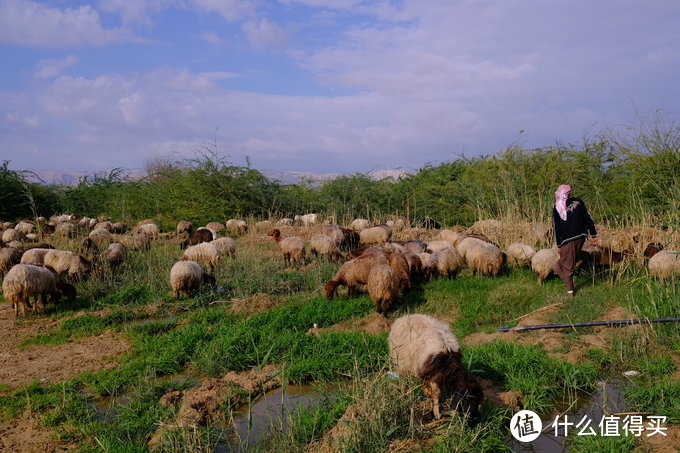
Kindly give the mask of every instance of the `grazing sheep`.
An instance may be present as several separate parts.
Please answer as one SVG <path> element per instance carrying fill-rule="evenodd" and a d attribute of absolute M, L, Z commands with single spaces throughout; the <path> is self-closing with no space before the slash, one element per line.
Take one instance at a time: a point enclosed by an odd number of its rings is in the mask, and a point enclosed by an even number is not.
<path fill-rule="evenodd" d="M 190 234 L 188 238 L 180 244 L 180 248 L 183 249 L 188 248 L 186 247 L 191 246 L 206 242 L 210 242 L 214 240 L 214 237 L 211 231 L 206 228 L 200 228 Z"/>
<path fill-rule="evenodd" d="M 212 238 L 211 240 L 213 240 L 217 239 L 217 232 L 214 230 L 210 228 L 204 227 L 200 227 L 195 231 L 206 231 L 210 233 Z"/>
<path fill-rule="evenodd" d="M 45 256 L 49 251 L 54 249 L 42 248 L 31 248 L 33 249 L 26 250 L 21 258 L 21 263 L 25 264 L 44 265 L 44 260 Z"/>
<path fill-rule="evenodd" d="M 70 285 L 66 284 L 59 279 L 55 272 L 45 267 L 28 264 L 17 264 L 11 268 L 3 280 L 2 286 L 4 298 L 14 304 L 15 316 L 21 315 L 25 317 L 28 306 L 31 306 L 30 298 L 36 298 L 36 303 L 32 306 L 34 313 L 41 306 L 45 306 L 48 301 L 48 296 L 51 296 L 54 302 L 58 303 L 62 294 L 62 289 L 66 295 L 75 297 L 75 289 Z"/>
<path fill-rule="evenodd" d="M 95 246 L 100 250 L 107 248 L 111 244 L 112 240 L 111 233 L 107 229 L 103 228 L 96 228 L 88 234 L 88 238 L 94 246 Z"/>
<path fill-rule="evenodd" d="M 394 252 L 401 253 L 406 253 L 406 249 L 405 248 L 401 243 L 397 242 L 392 242 L 388 244 L 394 249 Z"/>
<path fill-rule="evenodd" d="M 0 274 L 4 275 L 8 271 L 15 265 L 21 263 L 22 253 L 19 249 L 8 247 L 4 248 L 0 248 Z"/>
<path fill-rule="evenodd" d="M 242 220 L 236 219 L 231 219 L 226 222 L 226 227 L 232 234 L 236 234 L 240 235 L 248 232 L 248 228 L 246 222 Z"/>
<path fill-rule="evenodd" d="M 108 221 L 103 221 L 96 223 L 93 228 L 93 230 L 100 229 L 104 229 L 110 232 L 113 230 L 113 226 L 112 222 Z"/>
<path fill-rule="evenodd" d="M 338 262 L 342 259 L 342 255 L 335 240 L 331 237 L 324 234 L 318 234 L 310 237 L 310 250 L 314 257 L 325 256 L 334 261 Z"/>
<path fill-rule="evenodd" d="M 112 268 L 117 267 L 122 264 L 126 257 L 127 252 L 125 247 L 123 244 L 114 242 L 110 244 L 106 250 L 102 255 L 103 261 L 107 263 Z"/>
<path fill-rule="evenodd" d="M 10 222 L 0 222 L 0 230 L 3 231 L 14 227 L 15 225 L 14 223 Z"/>
<path fill-rule="evenodd" d="M 333 240 L 336 245 L 340 245 L 344 240 L 345 236 L 342 230 L 338 225 L 330 224 L 324 224 L 321 228 L 321 234 L 329 237 Z"/>
<path fill-rule="evenodd" d="M 507 249 L 507 256 L 508 264 L 513 267 L 522 267 L 530 265 L 532 257 L 535 255 L 536 251 L 532 247 L 528 245 L 523 243 L 516 242 L 509 245 Z"/>
<path fill-rule="evenodd" d="M 591 248 L 591 244 L 585 245 L 585 244 L 578 256 L 579 260 L 585 263 L 591 268 L 601 268 L 610 267 L 614 264 L 622 261 L 627 257 L 634 253 L 631 251 L 617 252 L 607 247 L 596 245 Z"/>
<path fill-rule="evenodd" d="M 54 223 L 55 225 L 61 223 L 67 222 L 73 220 L 73 216 L 71 215 L 61 214 L 63 215 L 54 215 L 50 217 L 50 222 Z"/>
<path fill-rule="evenodd" d="M 90 228 L 90 221 L 94 219 L 92 219 L 88 217 L 84 217 L 77 221 L 77 226 L 82 229 Z"/>
<path fill-rule="evenodd" d="M 73 224 L 68 222 L 64 222 L 57 225 L 54 232 L 55 236 L 62 238 L 74 238 L 77 234 L 77 227 Z"/>
<path fill-rule="evenodd" d="M 361 231 L 370 227 L 370 224 L 368 220 L 364 219 L 355 219 L 350 223 L 349 228 L 357 232 L 361 232 Z"/>
<path fill-rule="evenodd" d="M 303 226 L 307 227 L 312 226 L 317 224 L 319 220 L 318 215 L 319 214 L 306 214 L 301 216 L 297 215 L 294 217 L 294 221 L 297 222 L 301 223 Z"/>
<path fill-rule="evenodd" d="M 35 229 L 35 225 L 33 223 L 26 221 L 21 221 L 13 228 L 17 231 L 25 235 L 32 233 L 34 233 Z"/>
<path fill-rule="evenodd" d="M 235 240 L 229 237 L 224 237 L 215 240 L 211 242 L 218 250 L 220 256 L 229 256 L 234 258 L 237 250 L 237 244 Z"/>
<path fill-rule="evenodd" d="M 377 226 L 365 229 L 360 232 L 360 244 L 369 244 L 384 243 L 389 241 L 391 237 L 391 229 L 385 225 Z"/>
<path fill-rule="evenodd" d="M 4 231 L 2 235 L 2 242 L 9 243 L 15 241 L 20 242 L 25 240 L 25 234 L 22 233 L 13 228 L 9 228 Z"/>
<path fill-rule="evenodd" d="M 458 240 L 461 235 L 461 234 L 455 231 L 449 229 L 445 229 L 440 231 L 439 236 L 440 239 L 448 242 L 453 244 L 454 243 Z"/>
<path fill-rule="evenodd" d="M 214 270 L 219 261 L 220 254 L 216 246 L 208 242 L 205 242 L 189 247 L 184 251 L 181 261 L 194 261 L 206 266 L 209 274 L 214 275 Z"/>
<path fill-rule="evenodd" d="M 129 250 L 135 251 L 148 250 L 150 249 L 151 242 L 151 238 L 144 234 L 139 234 L 135 233 L 130 236 L 125 236 L 120 238 L 118 242 L 122 244 Z"/>
<path fill-rule="evenodd" d="M 422 281 L 424 276 L 423 271 L 423 266 L 422 261 L 418 254 L 407 252 L 403 254 L 407 261 L 409 268 L 410 279 L 413 283 L 417 282 Z"/>
<path fill-rule="evenodd" d="M 281 218 L 277 223 L 278 226 L 293 226 L 294 222 L 294 220 L 289 218 Z"/>
<path fill-rule="evenodd" d="M 128 229 L 128 225 L 122 222 L 116 222 L 112 224 L 112 227 L 111 232 L 113 233 L 120 234 L 124 234 Z"/>
<path fill-rule="evenodd" d="M 664 249 L 663 245 L 661 243 L 655 242 L 653 243 L 649 243 L 646 247 L 643 253 L 643 256 L 648 259 L 652 257 L 660 251 Z"/>
<path fill-rule="evenodd" d="M 462 363 L 462 357 L 457 339 L 451 330 L 449 324 L 427 315 L 414 314 L 398 318 L 392 325 L 388 339 L 391 363 L 400 375 L 410 375 L 421 379 L 424 393 L 432 399 L 432 408 L 435 419 L 441 418 L 439 403 L 441 397 L 450 391 L 457 394 L 458 410 L 463 413 L 468 413 L 473 421 L 478 417 L 478 410 L 483 398 L 482 390 L 474 377 L 466 371 Z"/>
<path fill-rule="evenodd" d="M 466 257 L 468 249 L 473 246 L 486 244 L 486 242 L 476 237 L 465 237 L 461 236 L 456 246 L 458 251 L 461 256 Z"/>
<path fill-rule="evenodd" d="M 422 268 L 423 276 L 425 280 L 431 280 L 434 276 L 438 274 L 437 264 L 436 257 L 433 258 L 433 254 L 425 252 L 417 254 L 422 264 Z"/>
<path fill-rule="evenodd" d="M 69 251 L 59 250 L 50 250 L 44 257 L 44 262 L 45 266 L 50 267 L 58 274 L 67 274 L 69 278 L 75 280 L 89 275 L 92 271 L 92 266 L 90 262 L 78 254 Z"/>
<path fill-rule="evenodd" d="M 427 247 L 426 251 L 432 253 L 449 248 L 453 247 L 453 246 L 452 242 L 447 241 L 443 240 L 437 240 L 433 241 L 428 241 L 427 243 Z"/>
<path fill-rule="evenodd" d="M 559 259 L 559 252 L 554 249 L 543 249 L 536 252 L 536 253 L 531 260 L 531 266 L 532 270 L 537 276 L 538 285 L 542 285 L 543 281 L 555 272 L 554 267 Z"/>
<path fill-rule="evenodd" d="M 286 265 L 290 265 L 294 262 L 304 262 L 306 257 L 305 250 L 305 241 L 299 237 L 291 236 L 292 237 L 282 238 L 281 235 L 280 230 L 274 229 L 267 234 L 272 236 L 277 243 L 278 247 L 283 254 L 284 262 Z"/>
<path fill-rule="evenodd" d="M 348 289 L 348 297 L 354 297 L 357 287 L 366 285 L 371 268 L 376 265 L 382 264 L 389 265 L 387 258 L 379 249 L 377 253 L 370 253 L 351 260 L 344 263 L 334 277 L 325 284 L 325 294 L 328 299 L 332 299 L 337 293 L 337 288 L 341 285 L 345 285 Z"/>
<path fill-rule="evenodd" d="M 671 278 L 680 276 L 680 252 L 665 250 L 661 250 L 649 259 L 648 266 L 651 275 L 661 280 L 671 279 Z"/>
<path fill-rule="evenodd" d="M 34 233 L 28 233 L 30 234 L 26 234 L 26 240 L 30 241 L 34 241 L 37 240 L 38 236 Z"/>
<path fill-rule="evenodd" d="M 209 222 L 205 227 L 216 232 L 222 231 L 226 228 L 224 224 L 218 222 L 212 221 L 214 222 Z"/>
<path fill-rule="evenodd" d="M 98 222 L 97 223 L 97 219 L 93 218 L 91 220 L 90 218 L 89 227 L 90 229 L 94 229 Z"/>
<path fill-rule="evenodd" d="M 499 248 L 492 244 L 483 242 L 474 244 L 466 250 L 465 260 L 473 272 L 473 275 L 496 276 L 502 272 L 506 260 L 506 256 Z"/>
<path fill-rule="evenodd" d="M 367 283 L 367 288 L 370 299 L 376 304 L 376 311 L 380 314 L 384 315 L 389 311 L 390 307 L 398 302 L 399 296 L 400 279 L 391 266 L 385 264 L 373 266 L 370 270 Z"/>
<path fill-rule="evenodd" d="M 454 247 L 449 247 L 433 253 L 430 259 L 432 263 L 436 268 L 438 275 L 451 279 L 455 278 L 459 272 L 464 268 L 465 261 Z"/>
<path fill-rule="evenodd" d="M 155 222 L 151 219 L 145 219 L 138 222 L 133 229 L 133 231 L 134 231 L 138 230 L 141 226 L 149 224 L 154 224 Z"/>
<path fill-rule="evenodd" d="M 389 265 L 395 272 L 399 280 L 399 289 L 404 293 L 412 288 L 410 270 L 407 258 L 401 253 L 391 253 L 386 255 Z"/>
<path fill-rule="evenodd" d="M 177 227 L 176 226 L 176 231 L 178 235 L 189 235 L 192 233 L 193 229 L 193 225 L 191 222 L 185 221 L 179 221 Z"/>
<path fill-rule="evenodd" d="M 348 228 L 340 227 L 340 229 L 344 236 L 342 241 L 338 246 L 343 250 L 351 250 L 359 246 L 360 242 L 360 237 L 359 233 L 355 231 Z"/>
<path fill-rule="evenodd" d="M 158 226 L 157 225 L 152 223 L 153 224 L 145 224 L 138 227 L 137 232 L 138 233 L 144 234 L 150 237 L 155 238 L 160 234 L 160 230 Z"/>
<path fill-rule="evenodd" d="M 199 289 L 203 283 L 214 284 L 216 280 L 209 274 L 204 272 L 200 265 L 196 262 L 188 260 L 176 262 L 171 269 L 170 276 L 170 281 L 172 289 L 176 298 L 179 299 L 182 293 L 189 298 L 191 292 Z"/>

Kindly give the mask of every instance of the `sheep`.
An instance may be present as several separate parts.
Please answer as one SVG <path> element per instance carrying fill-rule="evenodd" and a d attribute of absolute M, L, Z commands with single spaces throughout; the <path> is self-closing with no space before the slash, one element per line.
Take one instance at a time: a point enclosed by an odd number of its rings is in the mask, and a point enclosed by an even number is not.
<path fill-rule="evenodd" d="M 214 230 L 210 228 L 204 227 L 200 227 L 195 231 L 206 231 L 210 233 L 212 239 L 210 240 L 214 240 L 217 239 L 217 232 Z"/>
<path fill-rule="evenodd" d="M 478 245 L 482 245 L 486 242 L 476 237 L 465 237 L 461 236 L 456 246 L 458 251 L 461 256 L 466 257 L 468 249 L 473 246 Z"/>
<path fill-rule="evenodd" d="M 26 234 L 26 240 L 30 241 L 34 241 L 37 240 L 38 237 L 37 234 L 33 233 L 28 233 L 30 234 Z"/>
<path fill-rule="evenodd" d="M 18 264 L 11 268 L 3 280 L 2 287 L 4 297 L 14 305 L 15 312 L 15 316 L 21 315 L 25 317 L 27 308 L 31 305 L 30 300 L 33 296 L 37 301 L 33 306 L 34 313 L 37 308 L 44 306 L 48 300 L 48 296 L 51 296 L 54 302 L 58 303 L 61 297 L 62 292 L 70 298 L 75 298 L 75 288 L 71 285 L 65 283 L 59 279 L 55 272 L 45 267 L 28 264 Z"/>
<path fill-rule="evenodd" d="M 237 248 L 237 244 L 235 240 L 229 237 L 224 237 L 215 240 L 211 242 L 218 250 L 220 256 L 226 256 L 235 257 L 236 252 Z"/>
<path fill-rule="evenodd" d="M 92 266 L 90 261 L 75 253 L 69 251 L 59 250 L 50 250 L 44 257 L 44 265 L 50 267 L 55 270 L 57 274 L 67 274 L 69 278 L 76 280 L 89 275 L 92 271 Z"/>
<path fill-rule="evenodd" d="M 289 218 L 281 218 L 277 223 L 278 226 L 293 226 L 294 220 Z"/>
<path fill-rule="evenodd" d="M 453 246 L 452 242 L 447 241 L 443 240 L 436 240 L 434 241 L 428 241 L 427 243 L 427 247 L 426 251 L 432 253 L 439 251 L 444 249 L 453 247 Z"/>
<path fill-rule="evenodd" d="M 294 262 L 304 262 L 306 257 L 305 252 L 305 241 L 298 237 L 293 236 L 285 238 L 281 237 L 280 230 L 274 229 L 267 234 L 272 236 L 277 243 L 278 247 L 283 254 L 284 262 L 287 266 Z"/>
<path fill-rule="evenodd" d="M 110 244 L 106 250 L 102 255 L 103 261 L 107 263 L 112 269 L 122 264 L 126 257 L 127 252 L 125 246 L 120 243 L 115 242 Z"/>
<path fill-rule="evenodd" d="M 31 248 L 33 249 L 26 250 L 21 258 L 21 263 L 25 264 L 44 265 L 44 259 L 46 254 L 53 249 L 41 248 Z"/>
<path fill-rule="evenodd" d="M 385 315 L 393 304 L 397 304 L 399 297 L 399 292 L 400 280 L 393 268 L 388 265 L 374 265 L 370 270 L 367 282 L 367 288 L 370 299 L 376 304 L 376 311 L 380 314 Z"/>
<path fill-rule="evenodd" d="M 246 222 L 242 220 L 236 219 L 229 219 L 226 224 L 226 228 L 233 234 L 244 234 L 248 232 L 248 228 Z"/>
<path fill-rule="evenodd" d="M 72 238 L 76 236 L 77 232 L 77 227 L 73 224 L 68 222 L 64 222 L 57 225 L 54 232 L 55 236 L 62 238 Z"/>
<path fill-rule="evenodd" d="M 94 229 L 98 222 L 97 223 L 97 219 L 93 218 L 89 220 L 89 227 L 90 229 Z"/>
<path fill-rule="evenodd" d="M 433 253 L 430 259 L 434 267 L 436 267 L 437 273 L 442 276 L 450 279 L 455 278 L 457 274 L 461 271 L 464 266 L 464 260 L 453 246 Z"/>
<path fill-rule="evenodd" d="M 35 225 L 33 223 L 26 221 L 21 221 L 13 228 L 17 231 L 25 235 L 27 234 L 34 233 L 35 229 Z"/>
<path fill-rule="evenodd" d="M 216 232 L 222 231 L 226 228 L 225 225 L 219 222 L 213 221 L 214 222 L 209 222 L 206 226 L 206 228 L 210 229 Z"/>
<path fill-rule="evenodd" d="M 124 234 L 128 229 L 128 225 L 122 222 L 116 222 L 114 223 L 113 223 L 111 227 L 112 227 L 111 232 L 113 233 L 120 234 Z"/>
<path fill-rule="evenodd" d="M 190 297 L 190 292 L 199 289 L 203 283 L 214 284 L 215 280 L 213 276 L 205 272 L 197 262 L 188 260 L 176 262 L 171 269 L 170 276 L 170 282 L 173 292 L 178 300 L 183 292 L 186 297 Z"/>
<path fill-rule="evenodd" d="M 506 260 L 506 256 L 499 248 L 492 244 L 483 242 L 474 244 L 466 250 L 465 259 L 468 265 L 472 270 L 474 275 L 479 274 L 489 276 L 498 276 L 502 271 Z"/>
<path fill-rule="evenodd" d="M 440 231 L 439 236 L 440 239 L 451 243 L 455 243 L 459 238 L 461 234 L 455 231 L 449 229 L 445 229 Z"/>
<path fill-rule="evenodd" d="M 389 265 L 395 272 L 399 280 L 399 289 L 403 292 L 408 291 L 411 287 L 410 269 L 406 257 L 401 253 L 391 253 L 386 255 Z"/>
<path fill-rule="evenodd" d="M 436 256 L 433 260 L 433 254 L 425 252 L 417 254 L 421 261 L 423 276 L 426 280 L 431 280 L 438 272 L 436 258 Z"/>
<path fill-rule="evenodd" d="M 220 255 L 219 251 L 216 246 L 208 242 L 204 242 L 199 244 L 188 247 L 183 254 L 181 260 L 186 261 L 194 261 L 206 266 L 209 274 L 214 275 L 214 270 L 219 261 Z"/>
<path fill-rule="evenodd" d="M 660 251 L 664 249 L 663 245 L 661 243 L 655 242 L 653 243 L 649 243 L 646 247 L 643 253 L 643 256 L 648 259 L 651 258 Z"/>
<path fill-rule="evenodd" d="M 649 259 L 648 266 L 650 274 L 655 277 L 661 280 L 666 280 L 675 277 L 680 276 L 680 252 L 665 250 L 661 250 Z"/>
<path fill-rule="evenodd" d="M 83 217 L 77 222 L 77 226 L 82 229 L 90 228 L 90 221 L 94 219 L 92 219 L 88 217 Z"/>
<path fill-rule="evenodd" d="M 183 249 L 188 248 L 186 247 L 191 246 L 206 242 L 210 242 L 214 240 L 212 232 L 206 228 L 200 228 L 190 234 L 188 238 L 180 244 L 180 248 Z"/>
<path fill-rule="evenodd" d="M 537 276 L 537 281 L 539 285 L 542 285 L 543 281 L 555 272 L 554 267 L 559 259 L 559 252 L 554 249 L 543 249 L 536 252 L 536 253 L 531 260 L 531 266 L 532 270 Z"/>
<path fill-rule="evenodd" d="M 23 246 L 24 245 L 20 242 L 16 240 L 13 240 L 6 244 L 7 247 L 18 248 L 22 248 Z"/>
<path fill-rule="evenodd" d="M 8 247 L 0 248 L 0 274 L 3 274 L 10 270 L 13 266 L 20 263 L 22 257 L 22 253 L 19 249 Z"/>
<path fill-rule="evenodd" d="M 306 214 L 301 216 L 297 215 L 294 217 L 294 221 L 297 222 L 301 223 L 303 226 L 307 227 L 312 226 L 317 224 L 319 220 L 318 214 L 312 214 L 314 213 L 310 214 Z"/>
<path fill-rule="evenodd" d="M 367 284 L 369 272 L 373 266 L 381 264 L 389 265 L 388 261 L 383 252 L 379 251 L 376 253 L 370 253 L 351 260 L 344 263 L 332 279 L 327 282 L 325 286 L 325 294 L 328 299 L 332 299 L 337 293 L 337 288 L 341 285 L 347 286 L 348 290 L 348 297 L 354 297 L 357 287 Z"/>
<path fill-rule="evenodd" d="M 124 245 L 126 249 L 135 251 L 146 250 L 150 250 L 151 238 L 144 234 L 136 234 L 136 233 L 130 236 L 125 236 L 119 239 L 118 242 Z"/>
<path fill-rule="evenodd" d="M 112 241 L 112 238 L 110 233 L 107 229 L 103 228 L 96 228 L 88 234 L 88 238 L 91 242 L 91 245 L 95 246 L 99 249 L 104 249 L 110 245 Z"/>
<path fill-rule="evenodd" d="M 15 225 L 14 223 L 10 222 L 0 222 L 0 231 L 3 231 L 14 227 Z"/>
<path fill-rule="evenodd" d="M 326 256 L 330 259 L 338 262 L 342 259 L 342 255 L 335 240 L 331 237 L 324 234 L 318 234 L 310 237 L 310 252 L 317 258 L 320 256 Z"/>
<path fill-rule="evenodd" d="M 459 412 L 468 413 L 472 421 L 476 420 L 479 414 L 478 409 L 483 399 L 483 393 L 475 378 L 464 368 L 458 340 L 451 330 L 449 324 L 427 315 L 413 314 L 398 318 L 392 325 L 388 339 L 390 358 L 392 365 L 400 375 L 410 375 L 420 379 L 424 393 L 432 399 L 432 409 L 435 419 L 441 419 L 439 403 L 441 396 L 449 392 L 456 392 Z"/>
<path fill-rule="evenodd" d="M 189 235 L 192 233 L 193 229 L 193 225 L 191 222 L 185 221 L 180 221 L 177 226 L 176 229 L 176 233 L 179 235 Z"/>
<path fill-rule="evenodd" d="M 355 231 L 348 228 L 340 227 L 340 229 L 344 236 L 342 241 L 339 245 L 341 249 L 346 250 L 351 250 L 357 247 L 360 243 L 360 237 L 359 233 Z"/>
<path fill-rule="evenodd" d="M 361 231 L 370 227 L 370 225 L 369 220 L 357 218 L 359 219 L 355 219 L 350 223 L 349 228 L 357 232 L 361 232 Z"/>
<path fill-rule="evenodd" d="M 402 244 L 398 242 L 392 242 L 388 245 L 394 249 L 394 252 L 401 253 L 406 253 L 406 250 Z"/>
<path fill-rule="evenodd" d="M 401 243 L 406 253 L 410 253 L 417 254 L 422 253 L 426 251 L 428 246 L 426 242 L 418 240 L 411 240 Z"/>
<path fill-rule="evenodd" d="M 507 249 L 507 254 L 508 264 L 513 267 L 522 267 L 530 265 L 532 257 L 534 256 L 536 252 L 532 247 L 528 245 L 523 243 L 516 242 L 509 245 Z"/>
<path fill-rule="evenodd" d="M 6 243 L 11 243 L 9 242 L 16 241 L 20 242 L 25 240 L 25 234 L 20 232 L 13 228 L 9 228 L 4 231 L 2 235 L 2 241 Z"/>
<path fill-rule="evenodd" d="M 151 223 L 152 224 L 145 224 L 138 227 L 137 232 L 137 233 L 141 233 L 153 238 L 159 237 L 158 236 L 160 232 L 160 231 L 159 227 L 155 224 Z"/>
<path fill-rule="evenodd" d="M 141 226 L 149 224 L 154 224 L 155 222 L 151 219 L 145 219 L 138 222 L 137 223 L 133 229 L 133 232 L 136 232 Z"/>
<path fill-rule="evenodd" d="M 329 237 L 333 240 L 336 245 L 340 245 L 344 240 L 345 236 L 342 230 L 338 225 L 328 224 L 324 224 L 321 228 L 321 234 Z"/>
<path fill-rule="evenodd" d="M 382 243 L 390 241 L 391 236 L 391 229 L 385 225 L 377 226 L 365 229 L 360 232 L 360 244 L 366 244 Z"/>
<path fill-rule="evenodd" d="M 102 228 L 110 232 L 113 230 L 113 226 L 112 222 L 108 221 L 103 221 L 96 223 L 93 228 L 94 230 Z"/>
<path fill-rule="evenodd" d="M 72 220 L 74 216 L 70 215 L 63 214 L 61 215 L 54 215 L 50 217 L 50 222 L 52 222 L 56 224 L 67 222 Z"/>
<path fill-rule="evenodd" d="M 264 221 L 259 221 L 255 223 L 254 228 L 256 232 L 265 232 L 270 230 L 272 226 L 272 223 L 268 220 L 262 220 Z"/>

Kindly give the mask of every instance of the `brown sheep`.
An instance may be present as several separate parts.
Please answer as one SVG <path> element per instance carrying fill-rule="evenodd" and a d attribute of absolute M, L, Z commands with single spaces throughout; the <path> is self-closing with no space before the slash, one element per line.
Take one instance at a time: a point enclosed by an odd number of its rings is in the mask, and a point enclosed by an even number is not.
<path fill-rule="evenodd" d="M 391 266 L 382 264 L 374 266 L 370 269 L 367 282 L 367 288 L 370 299 L 376 304 L 376 311 L 380 314 L 385 315 L 388 311 L 399 299 L 399 292 L 400 280 L 396 273 Z"/>
<path fill-rule="evenodd" d="M 337 288 L 342 285 L 347 286 L 348 290 L 348 297 L 354 297 L 357 287 L 365 285 L 367 283 L 370 270 L 374 265 L 383 264 L 389 265 L 388 261 L 383 252 L 378 253 L 370 253 L 346 262 L 341 267 L 334 277 L 325 284 L 325 294 L 328 299 L 332 299 L 337 293 Z"/>
<path fill-rule="evenodd" d="M 282 238 L 279 229 L 274 229 L 267 234 L 273 237 L 276 242 L 278 247 L 283 254 L 284 262 L 287 266 L 292 264 L 292 262 L 304 262 L 306 257 L 305 250 L 305 243 L 303 239 L 293 236 L 285 238 Z"/>
<path fill-rule="evenodd" d="M 180 244 L 180 249 L 185 249 L 189 246 L 196 245 L 205 242 L 209 242 L 213 241 L 213 236 L 210 230 L 203 228 L 204 229 L 199 229 L 190 234 L 188 238 Z"/>
<path fill-rule="evenodd" d="M 407 258 L 403 254 L 399 253 L 391 253 L 386 256 L 388 260 L 389 265 L 395 272 L 399 280 L 399 287 L 402 292 L 405 292 L 411 289 L 410 270 Z"/>

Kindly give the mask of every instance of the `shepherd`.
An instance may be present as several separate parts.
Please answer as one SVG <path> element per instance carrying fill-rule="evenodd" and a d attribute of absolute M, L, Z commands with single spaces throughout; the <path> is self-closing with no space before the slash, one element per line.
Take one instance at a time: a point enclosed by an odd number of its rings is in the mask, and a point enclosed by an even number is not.
<path fill-rule="evenodd" d="M 564 283 L 566 287 L 568 297 L 575 297 L 573 277 L 578 256 L 587 238 L 594 244 L 598 244 L 597 234 L 593 220 L 589 214 L 585 204 L 580 198 L 570 197 L 572 189 L 570 185 L 560 185 L 555 193 L 556 199 L 552 214 L 554 234 L 560 257 L 555 266 L 555 271 Z"/>

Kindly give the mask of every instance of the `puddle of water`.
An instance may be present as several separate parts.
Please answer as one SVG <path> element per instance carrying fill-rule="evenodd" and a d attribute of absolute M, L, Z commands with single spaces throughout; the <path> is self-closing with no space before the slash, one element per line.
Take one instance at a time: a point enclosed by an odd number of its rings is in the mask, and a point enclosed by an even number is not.
<path fill-rule="evenodd" d="M 574 422 L 575 426 L 570 426 L 569 431 L 575 433 L 581 430 L 576 428 L 576 424 L 586 415 L 591 422 L 590 426 L 599 434 L 599 422 L 603 416 L 625 412 L 626 407 L 620 386 L 615 382 L 599 381 L 594 393 L 590 395 L 580 395 L 573 404 L 571 408 L 568 402 L 559 406 L 549 415 L 542 417 L 543 433 L 535 440 L 530 443 L 519 442 L 513 438 L 508 444 L 515 452 L 528 453 L 565 453 L 570 451 L 569 440 L 563 436 L 563 428 L 559 428 L 559 436 L 555 436 L 555 430 L 552 425 L 556 417 L 560 416 L 560 421 L 564 421 L 563 413 L 568 416 L 569 422 Z"/>
<path fill-rule="evenodd" d="M 279 388 L 268 392 L 253 404 L 249 412 L 247 407 L 234 412 L 233 421 L 225 429 L 226 434 L 216 448 L 214 453 L 221 453 L 236 452 L 255 447 L 274 429 L 278 431 L 286 430 L 288 426 L 288 415 L 294 411 L 298 406 L 308 407 L 329 393 L 330 387 L 325 388 L 308 384 L 300 385 L 287 385 L 285 389 Z"/>

